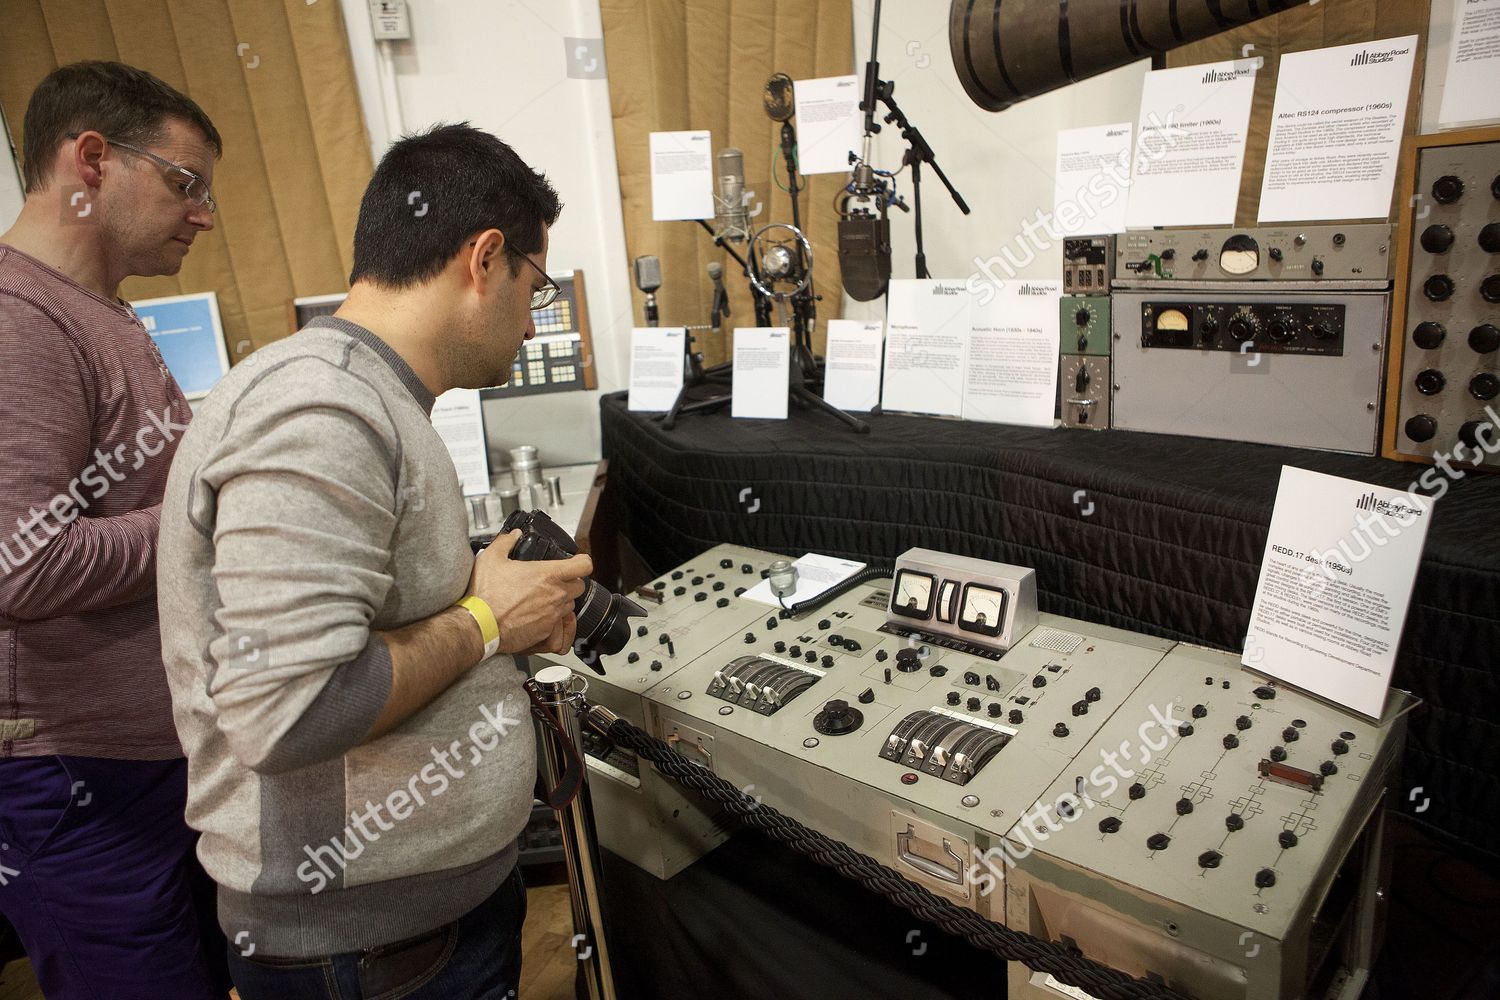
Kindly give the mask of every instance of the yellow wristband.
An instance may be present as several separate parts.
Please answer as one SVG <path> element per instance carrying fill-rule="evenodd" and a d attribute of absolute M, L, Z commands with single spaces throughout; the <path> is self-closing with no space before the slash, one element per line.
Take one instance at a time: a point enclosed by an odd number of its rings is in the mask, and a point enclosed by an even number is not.
<path fill-rule="evenodd" d="M 498 624 L 492 610 L 485 601 L 477 596 L 469 595 L 455 605 L 463 608 L 472 616 L 480 628 L 484 644 L 484 658 L 487 659 L 498 652 L 500 638 Z"/>

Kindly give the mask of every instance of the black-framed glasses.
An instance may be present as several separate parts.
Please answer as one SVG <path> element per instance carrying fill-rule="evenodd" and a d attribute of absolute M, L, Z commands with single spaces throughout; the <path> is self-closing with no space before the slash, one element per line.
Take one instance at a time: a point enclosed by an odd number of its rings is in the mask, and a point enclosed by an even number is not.
<path fill-rule="evenodd" d="M 108 144 L 149 159 L 164 169 L 169 182 L 178 188 L 193 205 L 206 207 L 210 213 L 216 213 L 216 202 L 210 192 L 208 183 L 195 172 L 149 151 L 127 143 L 105 139 Z"/>
<path fill-rule="evenodd" d="M 560 287 L 537 265 L 526 255 L 517 250 L 511 250 L 515 255 L 521 257 L 534 270 L 542 276 L 547 284 L 531 293 L 530 311 L 537 311 L 545 308 L 554 302 L 560 291 Z"/>

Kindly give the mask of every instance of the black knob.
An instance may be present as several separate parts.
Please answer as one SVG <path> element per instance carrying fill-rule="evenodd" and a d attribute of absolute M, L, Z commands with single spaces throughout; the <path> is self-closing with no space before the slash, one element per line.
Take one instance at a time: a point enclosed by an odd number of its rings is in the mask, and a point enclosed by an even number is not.
<path fill-rule="evenodd" d="M 1268 334 L 1273 341 L 1279 343 L 1286 343 L 1294 339 L 1296 334 L 1295 328 L 1292 327 L 1279 321 L 1273 321 L 1268 327 Z"/>
<path fill-rule="evenodd" d="M 1320 773 L 1326 777 L 1330 777 L 1337 773 L 1338 768 L 1332 760 L 1327 760 L 1320 764 Z"/>
<path fill-rule="evenodd" d="M 875 656 L 875 660 L 878 662 L 885 662 L 888 658 L 887 650 L 881 649 L 876 651 Z"/>
<path fill-rule="evenodd" d="M 1451 204 L 1460 198 L 1464 191 L 1464 185 L 1461 179 L 1453 175 L 1443 175 L 1434 181 L 1431 189 L 1434 199 L 1443 204 Z"/>
<path fill-rule="evenodd" d="M 1150 836 L 1147 840 L 1147 846 L 1149 850 L 1158 851 L 1165 849 L 1169 845 L 1171 837 L 1164 833 L 1157 833 Z"/>
<path fill-rule="evenodd" d="M 966 671 L 963 676 L 964 683 L 975 686 L 979 685 L 981 681 L 980 676 L 976 671 Z"/>
<path fill-rule="evenodd" d="M 907 648 L 898 651 L 896 658 L 897 670 L 908 673 L 915 672 L 921 669 L 921 662 L 916 650 Z"/>
<path fill-rule="evenodd" d="M 1208 250 L 1200 248 L 1192 256 L 1192 261 L 1198 262 L 1207 260 L 1208 256 Z"/>
<path fill-rule="evenodd" d="M 1111 834 L 1117 832 L 1121 828 L 1122 822 L 1118 817 L 1110 816 L 1103 819 L 1099 822 L 1098 827 L 1101 832 L 1107 834 Z"/>
<path fill-rule="evenodd" d="M 946 667 L 941 665 L 934 665 L 929 668 L 930 677 L 944 677 L 948 671 Z"/>
<path fill-rule="evenodd" d="M 986 709 L 987 713 L 990 717 L 997 718 L 1003 713 L 1003 707 L 998 702 L 992 702 L 988 704 Z"/>
<path fill-rule="evenodd" d="M 745 635 L 743 640 L 745 644 L 753 644 L 756 640 L 754 633 L 748 631 Z"/>
<path fill-rule="evenodd" d="M 702 602 L 706 600 L 708 596 L 706 592 L 699 591 L 694 596 L 695 602 Z"/>
<path fill-rule="evenodd" d="M 862 648 L 860 643 L 856 640 L 852 639 L 846 639 L 844 643 L 844 648 L 852 653 L 857 652 Z"/>
<path fill-rule="evenodd" d="M 1080 327 L 1087 326 L 1091 319 L 1091 313 L 1087 308 L 1081 307 L 1075 312 L 1075 324 Z"/>
<path fill-rule="evenodd" d="M 1312 260 L 1310 266 L 1314 275 L 1322 275 L 1325 268 L 1323 260 L 1315 256 Z"/>
<path fill-rule="evenodd" d="M 627 655 L 627 663 L 633 664 L 639 661 L 640 657 L 638 652 L 633 651 Z"/>
<path fill-rule="evenodd" d="M 1347 742 L 1342 739 L 1335 739 L 1331 745 L 1331 751 L 1336 755 L 1348 754 L 1350 748 Z"/>
<path fill-rule="evenodd" d="M 1205 705 L 1197 704 L 1191 709 L 1190 713 L 1193 718 L 1198 719 L 1204 718 L 1208 713 Z"/>
<path fill-rule="evenodd" d="M 1200 325 L 1200 332 L 1204 335 L 1204 339 L 1211 339 L 1218 331 L 1218 322 L 1216 317 L 1210 315 L 1204 317 Z"/>
<path fill-rule="evenodd" d="M 1495 352 L 1500 346 L 1500 328 L 1487 323 L 1475 327 L 1469 332 L 1468 344 L 1477 353 L 1486 354 Z"/>
<path fill-rule="evenodd" d="M 657 639 L 658 643 L 664 645 L 670 642 L 670 636 L 666 633 L 660 633 Z"/>
<path fill-rule="evenodd" d="M 1272 687 L 1268 685 L 1264 685 L 1255 688 L 1253 692 L 1256 697 L 1262 700 L 1273 700 L 1276 696 L 1276 690 Z"/>
<path fill-rule="evenodd" d="M 1081 700 L 1071 705 L 1071 712 L 1074 717 L 1078 717 L 1087 714 L 1088 710 L 1088 701 Z"/>
<path fill-rule="evenodd" d="M 1443 301 L 1451 297 L 1455 286 L 1451 278 L 1444 274 L 1438 274 L 1430 277 L 1424 282 L 1423 289 L 1424 295 L 1432 301 Z"/>
<path fill-rule="evenodd" d="M 1138 800 L 1144 797 L 1146 791 L 1143 785 L 1137 782 L 1128 787 L 1128 797 L 1132 800 Z"/>
<path fill-rule="evenodd" d="M 715 602 L 717 607 L 721 609 L 728 607 L 731 603 L 729 598 L 725 597 L 721 597 Z"/>
<path fill-rule="evenodd" d="M 1471 449 L 1477 449 L 1481 447 L 1478 436 L 1478 431 L 1482 424 L 1478 421 L 1467 421 L 1460 426 L 1457 436 L 1463 443 Z"/>
<path fill-rule="evenodd" d="M 725 558 L 719 561 L 719 567 L 722 569 L 729 569 L 733 567 L 733 559 Z"/>
<path fill-rule="evenodd" d="M 1263 868 L 1256 873 L 1255 880 L 1255 885 L 1259 888 L 1269 888 L 1275 885 L 1276 881 L 1276 875 L 1270 868 Z"/>
<path fill-rule="evenodd" d="M 1170 261 L 1175 259 L 1175 248 L 1167 247 L 1161 253 L 1161 259 L 1165 261 Z"/>
<path fill-rule="evenodd" d="M 686 592 L 686 588 L 682 586 L 678 586 L 673 589 L 673 596 L 683 596 Z"/>
<path fill-rule="evenodd" d="M 1280 247 L 1269 247 L 1268 254 L 1271 260 L 1279 262 L 1283 260 L 1283 253 Z"/>
<path fill-rule="evenodd" d="M 648 628 L 644 625 L 637 626 L 636 633 L 637 637 L 645 637 L 648 633 Z"/>
<path fill-rule="evenodd" d="M 1183 797 L 1178 800 L 1175 804 L 1175 809 L 1178 815 L 1186 815 L 1192 813 L 1194 809 L 1194 805 L 1190 799 Z"/>
<path fill-rule="evenodd" d="M 1500 394 L 1500 379 L 1493 374 L 1486 372 L 1475 375 L 1469 385 L 1469 392 L 1475 398 L 1482 401 L 1487 401 L 1493 399 Z"/>
<path fill-rule="evenodd" d="M 956 706 L 960 704 L 962 697 L 958 691 L 950 691 L 947 695 L 947 703 L 950 705 Z"/>
<path fill-rule="evenodd" d="M 742 587 L 738 587 L 733 590 L 733 595 L 737 598 L 741 596 L 745 593 L 746 588 Z"/>
<path fill-rule="evenodd" d="M 671 580 L 676 581 L 683 579 L 684 573 L 680 571 L 673 571 L 671 574 Z"/>
<path fill-rule="evenodd" d="M 1244 825 L 1243 817 L 1237 813 L 1230 813 L 1225 820 L 1225 826 L 1229 831 L 1234 832 L 1241 830 Z"/>
<path fill-rule="evenodd" d="M 1191 723 L 1183 722 L 1178 726 L 1178 732 L 1180 737 L 1187 737 L 1192 735 L 1195 731 Z"/>
<path fill-rule="evenodd" d="M 1252 721 L 1247 715 L 1241 715 L 1236 718 L 1235 723 L 1237 729 L 1243 731 L 1252 727 Z"/>
<path fill-rule="evenodd" d="M 1081 393 L 1086 390 L 1091 381 L 1091 377 L 1086 365 L 1080 364 L 1075 377 L 1075 392 Z"/>
<path fill-rule="evenodd" d="M 1500 253 L 1500 223 L 1487 223 L 1481 230 L 1477 238 L 1480 248 L 1489 253 Z"/>
<path fill-rule="evenodd" d="M 1060 722 L 1055 724 L 1052 732 L 1054 737 L 1060 738 L 1064 738 L 1068 736 L 1070 732 L 1067 726 L 1064 723 Z"/>
<path fill-rule="evenodd" d="M 816 729 L 828 735 L 841 735 L 857 729 L 863 720 L 862 713 L 850 707 L 844 699 L 834 699 L 825 703 L 823 710 L 814 721 Z"/>
<path fill-rule="evenodd" d="M 1430 350 L 1438 348 L 1444 341 L 1446 334 L 1445 327 L 1440 323 L 1432 321 L 1424 321 L 1414 329 L 1412 339 L 1416 346 L 1424 350 Z"/>
<path fill-rule="evenodd" d="M 1418 374 L 1415 378 L 1415 386 L 1420 393 L 1426 395 L 1435 395 L 1445 387 L 1446 379 L 1442 373 L 1435 369 L 1426 369 Z"/>
<path fill-rule="evenodd" d="M 704 582 L 704 578 L 701 576 L 694 576 L 690 582 L 692 586 L 701 586 Z"/>
<path fill-rule="evenodd" d="M 815 663 L 818 659 L 818 655 L 816 651 L 812 649 L 808 649 L 804 654 L 804 659 L 809 663 Z"/>
<path fill-rule="evenodd" d="M 765 626 L 767 630 L 773 630 L 779 627 L 779 621 L 773 616 L 766 619 Z"/>
<path fill-rule="evenodd" d="M 1016 725 L 1024 722 L 1024 716 L 1021 710 L 1017 709 L 1011 709 L 1008 713 L 1007 717 L 1009 724 Z"/>
<path fill-rule="evenodd" d="M 1322 323 L 1314 323 L 1309 327 L 1309 331 L 1316 340 L 1330 340 L 1336 337 L 1336 331 L 1327 325 Z"/>
<path fill-rule="evenodd" d="M 871 704 L 874 700 L 874 693 L 872 688 L 868 688 L 858 696 L 858 701 L 863 704 Z"/>
<path fill-rule="evenodd" d="M 833 656 L 824 654 L 821 659 L 821 664 L 823 668 L 828 669 L 833 667 L 834 663 Z"/>
<path fill-rule="evenodd" d="M 1287 726 L 1282 732 L 1283 742 L 1288 743 L 1297 741 L 1300 737 L 1300 731 L 1294 726 Z"/>
<path fill-rule="evenodd" d="M 1423 414 L 1419 414 L 1407 420 L 1404 426 L 1404 432 L 1409 439 L 1419 443 L 1429 441 L 1436 435 L 1437 423 L 1433 417 Z"/>
<path fill-rule="evenodd" d="M 1480 288 L 1482 298 L 1491 303 L 1500 303 L 1500 274 L 1492 274 L 1483 279 Z"/>
<path fill-rule="evenodd" d="M 786 651 L 786 642 L 777 640 L 773 646 L 773 650 L 778 653 L 782 653 Z"/>
<path fill-rule="evenodd" d="M 1041 675 L 1037 675 L 1032 680 L 1032 684 L 1033 688 L 1040 688 L 1045 686 L 1047 682 L 1045 676 Z"/>
<path fill-rule="evenodd" d="M 1278 836 L 1278 843 L 1284 849 L 1289 849 L 1296 846 L 1298 842 L 1298 837 L 1293 831 L 1287 830 L 1282 830 Z"/>
<path fill-rule="evenodd" d="M 826 630 L 831 627 L 831 623 L 829 619 L 825 618 L 819 621 L 817 627 L 821 630 Z"/>
<path fill-rule="evenodd" d="M 1286 760 L 1287 756 L 1287 752 L 1284 747 L 1278 745 L 1272 747 L 1269 752 L 1270 759 L 1275 762 L 1282 762 Z"/>
<path fill-rule="evenodd" d="M 840 634 L 833 634 L 828 637 L 828 644 L 834 647 L 842 647 L 845 641 L 843 636 Z"/>
<path fill-rule="evenodd" d="M 1091 703 L 1100 701 L 1103 695 L 1099 687 L 1092 687 L 1085 694 L 1085 700 Z"/>
<path fill-rule="evenodd" d="M 654 660 L 649 664 L 649 669 L 654 672 L 658 672 L 663 669 L 663 664 L 658 660 Z"/>
<path fill-rule="evenodd" d="M 790 647 L 788 651 L 791 657 L 796 658 L 801 656 L 802 651 L 800 645 L 795 645 L 795 644 Z"/>
<path fill-rule="evenodd" d="M 1252 340 L 1256 334 L 1255 324 L 1250 318 L 1243 316 L 1237 316 L 1229 321 L 1228 330 L 1231 337 L 1238 342 L 1244 342 Z"/>
<path fill-rule="evenodd" d="M 1206 869 L 1213 869 L 1218 867 L 1222 859 L 1222 855 L 1218 852 L 1214 850 L 1208 850 L 1199 855 L 1198 862 L 1200 867 Z"/>
<path fill-rule="evenodd" d="M 966 700 L 965 707 L 970 711 L 978 711 L 981 706 L 981 700 L 977 697 L 971 697 Z"/>
<path fill-rule="evenodd" d="M 1233 734 L 1224 735 L 1222 742 L 1225 749 L 1232 749 L 1237 748 L 1239 744 L 1239 740 L 1237 736 Z"/>
<path fill-rule="evenodd" d="M 740 568 L 742 574 L 751 574 L 755 571 L 750 564 L 746 563 L 741 565 Z"/>
<path fill-rule="evenodd" d="M 1454 236 L 1452 231 L 1447 225 L 1439 224 L 1428 225 L 1421 235 L 1420 244 L 1425 251 L 1435 254 L 1445 253 L 1450 249 L 1454 241 Z"/>
<path fill-rule="evenodd" d="M 725 585 L 724 581 L 716 581 L 711 588 L 714 592 L 721 592 L 725 589 Z"/>

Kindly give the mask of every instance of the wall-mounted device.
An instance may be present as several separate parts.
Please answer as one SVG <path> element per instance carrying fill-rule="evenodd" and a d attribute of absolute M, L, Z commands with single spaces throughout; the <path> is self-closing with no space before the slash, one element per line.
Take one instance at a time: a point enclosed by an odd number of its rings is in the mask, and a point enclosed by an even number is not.
<path fill-rule="evenodd" d="M 564 276 L 551 276 L 561 291 L 550 305 L 531 314 L 537 336 L 522 345 L 513 364 L 510 378 L 505 385 L 481 390 L 481 398 L 487 400 L 539 394 L 598 388 L 597 368 L 595 364 L 589 323 L 583 272 L 574 271 Z"/>
<path fill-rule="evenodd" d="M 409 40 L 411 36 L 410 14 L 406 0 L 369 0 L 369 5 L 373 36 L 377 40 Z"/>
<path fill-rule="evenodd" d="M 1247 229 L 1159 230 L 1128 233 L 1117 238 L 1112 276 L 1114 289 L 1146 287 L 1162 283 L 1259 282 L 1335 283 L 1344 288 L 1383 289 L 1391 278 L 1390 226 L 1383 223 L 1326 226 L 1275 225 Z"/>
<path fill-rule="evenodd" d="M 1058 387 L 1058 415 L 1062 426 L 1084 429 L 1104 429 L 1110 427 L 1110 347 L 1112 340 L 1111 301 L 1108 295 L 1063 295 L 1060 300 L 1060 357 Z"/>
<path fill-rule="evenodd" d="M 1500 419 L 1500 329 L 1500 128 L 1484 128 L 1408 138 L 1402 173 L 1407 185 L 1396 201 L 1401 211 L 1393 326 L 1382 453 L 1387 457 L 1430 462 L 1437 453 L 1453 459 L 1460 444 L 1471 450 L 1500 435 Z M 1461 452 L 1455 463 L 1475 468 L 1474 452 Z"/>

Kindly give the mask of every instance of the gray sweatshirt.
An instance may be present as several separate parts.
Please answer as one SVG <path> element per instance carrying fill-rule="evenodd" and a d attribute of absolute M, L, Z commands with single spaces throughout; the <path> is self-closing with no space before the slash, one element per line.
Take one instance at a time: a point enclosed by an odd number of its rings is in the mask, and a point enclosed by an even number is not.
<path fill-rule="evenodd" d="M 326 316 L 236 365 L 203 403 L 178 448 L 163 500 L 158 558 L 161 634 L 176 726 L 189 762 L 188 822 L 202 833 L 198 854 L 219 885 L 219 919 L 229 939 L 262 955 L 312 958 L 406 939 L 454 920 L 490 896 L 515 866 L 516 840 L 529 815 L 535 778 L 534 738 L 520 672 L 509 655 L 487 659 L 389 734 L 361 745 L 389 694 L 392 669 L 388 648 L 374 631 L 395 629 L 441 612 L 463 597 L 473 567 L 464 504 L 454 467 L 429 418 L 434 398 L 399 355 L 372 333 L 348 321 Z"/>

